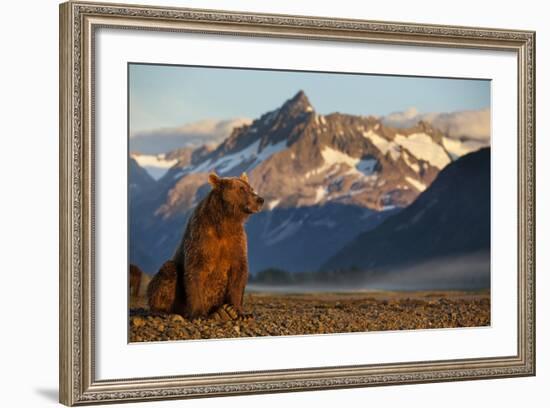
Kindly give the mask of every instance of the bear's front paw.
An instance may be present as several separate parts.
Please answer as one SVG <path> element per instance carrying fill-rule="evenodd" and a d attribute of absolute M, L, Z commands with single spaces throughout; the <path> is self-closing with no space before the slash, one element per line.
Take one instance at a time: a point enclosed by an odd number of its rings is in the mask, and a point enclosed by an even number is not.
<path fill-rule="evenodd" d="M 254 319 L 254 315 L 251 313 L 242 313 L 238 315 L 238 320 L 241 321 L 247 322 L 255 320 Z"/>
<path fill-rule="evenodd" d="M 238 319 L 239 315 L 239 314 L 231 305 L 227 304 L 224 304 L 212 313 L 210 317 L 216 320 L 226 321 Z"/>
<path fill-rule="evenodd" d="M 254 319 L 253 315 L 249 313 L 241 313 L 233 306 L 228 304 L 224 304 L 209 316 L 213 319 L 224 321 L 236 320 L 243 321 L 249 321 Z"/>

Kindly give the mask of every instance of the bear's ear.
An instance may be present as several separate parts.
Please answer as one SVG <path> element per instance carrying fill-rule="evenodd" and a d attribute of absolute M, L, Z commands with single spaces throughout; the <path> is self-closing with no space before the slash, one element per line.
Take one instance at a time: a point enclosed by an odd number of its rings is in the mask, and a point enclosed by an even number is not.
<path fill-rule="evenodd" d="M 246 182 L 247 184 L 249 181 L 248 177 L 246 173 L 246 172 L 243 172 L 240 177 L 240 179 Z"/>
<path fill-rule="evenodd" d="M 221 184 L 221 178 L 215 173 L 211 173 L 208 178 L 209 184 L 214 188 L 216 188 L 220 186 Z"/>

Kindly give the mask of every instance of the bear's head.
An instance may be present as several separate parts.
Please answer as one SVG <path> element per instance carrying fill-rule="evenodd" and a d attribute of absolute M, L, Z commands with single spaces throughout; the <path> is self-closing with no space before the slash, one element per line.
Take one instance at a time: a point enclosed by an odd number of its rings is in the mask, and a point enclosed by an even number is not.
<path fill-rule="evenodd" d="M 257 194 L 250 185 L 246 173 L 244 173 L 239 177 L 220 177 L 214 173 L 209 174 L 209 182 L 213 188 L 213 192 L 219 195 L 223 203 L 224 208 L 236 215 L 247 216 L 259 212 L 263 207 L 264 199 Z"/>

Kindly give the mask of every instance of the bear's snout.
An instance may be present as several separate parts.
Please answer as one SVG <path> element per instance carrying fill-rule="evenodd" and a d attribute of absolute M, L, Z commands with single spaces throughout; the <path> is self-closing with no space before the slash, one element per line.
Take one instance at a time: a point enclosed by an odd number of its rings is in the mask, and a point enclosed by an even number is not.
<path fill-rule="evenodd" d="M 253 193 L 246 208 L 245 212 L 246 212 L 250 214 L 255 213 L 261 211 L 264 202 L 264 198 L 263 198 L 257 194 Z"/>

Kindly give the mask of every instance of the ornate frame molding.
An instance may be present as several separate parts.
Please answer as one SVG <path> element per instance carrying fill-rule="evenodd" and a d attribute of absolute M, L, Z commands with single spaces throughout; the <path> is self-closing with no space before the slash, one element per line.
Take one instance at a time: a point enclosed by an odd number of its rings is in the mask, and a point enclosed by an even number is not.
<path fill-rule="evenodd" d="M 66 405 L 275 392 L 491 378 L 535 375 L 535 32 L 527 31 L 339 19 L 283 15 L 256 14 L 222 11 L 76 2 L 60 4 L 60 350 L 60 401 Z M 360 366 L 330 367 L 231 374 L 218 374 L 155 378 L 118 379 L 98 381 L 94 375 L 94 275 L 94 206 L 93 63 L 94 29 L 105 26 L 127 29 L 212 33 L 230 35 L 374 42 L 387 44 L 416 45 L 515 51 L 518 61 L 518 283 L 518 355 L 490 358 Z"/>

